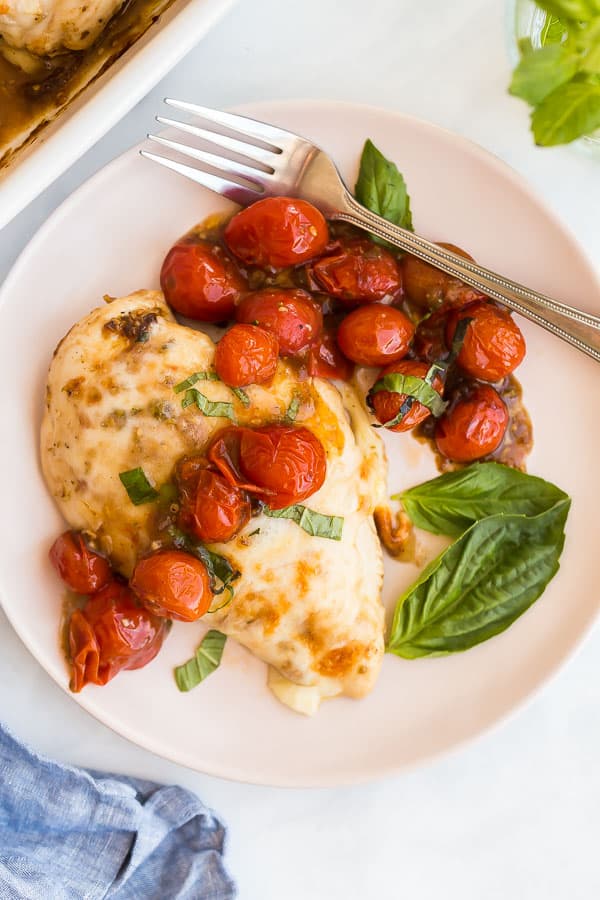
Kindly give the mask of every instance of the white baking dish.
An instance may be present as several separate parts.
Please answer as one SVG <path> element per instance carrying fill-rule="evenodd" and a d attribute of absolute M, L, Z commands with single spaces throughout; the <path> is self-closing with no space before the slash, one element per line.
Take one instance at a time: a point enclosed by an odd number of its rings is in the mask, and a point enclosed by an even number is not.
<path fill-rule="evenodd" d="M 120 119 L 186 54 L 234 2 L 234 0 L 176 0 L 173 4 L 128 51 L 82 92 L 56 120 L 45 128 L 31 145 L 22 150 L 9 168 L 0 171 L 0 229 L 99 139 Z"/>

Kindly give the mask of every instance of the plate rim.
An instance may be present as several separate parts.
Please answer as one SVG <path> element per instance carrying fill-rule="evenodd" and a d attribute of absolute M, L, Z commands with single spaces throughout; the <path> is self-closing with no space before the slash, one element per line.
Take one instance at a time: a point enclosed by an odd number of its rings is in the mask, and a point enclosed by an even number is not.
<path fill-rule="evenodd" d="M 98 710 L 81 695 L 76 695 L 39 661 L 26 636 L 10 613 L 4 600 L 4 589 L 0 584 L 0 603 L 12 628 L 34 659 L 66 695 L 95 719 L 115 733 L 136 745 L 176 764 L 203 774 L 245 784 L 302 789 L 346 786 L 377 782 L 389 777 L 409 772 L 457 752 L 501 727 L 533 702 L 542 691 L 553 682 L 564 665 L 579 652 L 600 616 L 600 608 L 591 611 L 582 628 L 560 655 L 555 656 L 535 685 L 492 721 L 476 728 L 450 745 L 426 753 L 411 761 L 386 764 L 333 776 L 329 773 L 301 775 L 253 776 L 229 765 L 224 768 L 210 764 L 192 765 L 176 752 L 171 752 L 151 737 L 138 734 L 123 721 Z M 229 111 L 259 117 L 262 110 L 286 110 L 293 108 L 311 111 L 317 108 L 324 111 L 345 108 L 407 122 L 435 133 L 441 132 L 454 142 L 494 167 L 504 177 L 508 176 L 559 231 L 586 270 L 600 297 L 600 274 L 569 228 L 535 191 L 521 174 L 493 153 L 467 138 L 429 121 L 388 108 L 361 103 L 306 98 L 293 100 L 265 100 L 228 107 Z M 83 196 L 105 178 L 109 177 L 139 151 L 142 142 L 118 155 L 83 182 L 62 202 L 40 226 L 19 254 L 0 288 L 0 309 L 5 304 L 14 282 L 20 277 L 21 269 L 26 266 L 30 254 L 35 254 L 38 245 Z"/>

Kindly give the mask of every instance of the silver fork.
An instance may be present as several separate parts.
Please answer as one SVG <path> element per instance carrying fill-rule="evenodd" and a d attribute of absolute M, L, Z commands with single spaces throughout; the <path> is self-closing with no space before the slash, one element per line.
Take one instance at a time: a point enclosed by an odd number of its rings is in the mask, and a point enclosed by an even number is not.
<path fill-rule="evenodd" d="M 245 117 L 173 99 L 165 99 L 168 105 L 203 120 L 203 127 L 159 116 L 156 121 L 211 144 L 214 153 L 158 135 L 147 135 L 150 139 L 178 155 L 192 159 L 195 165 L 188 165 L 170 157 L 141 150 L 142 155 L 243 206 L 267 197 L 290 196 L 305 199 L 320 209 L 327 218 L 347 222 L 384 239 L 511 308 L 600 362 L 600 318 L 559 302 L 474 263 L 378 216 L 359 204 L 348 190 L 331 158 L 313 143 L 291 132 Z M 239 162 L 226 154 L 234 154 L 245 161 Z"/>

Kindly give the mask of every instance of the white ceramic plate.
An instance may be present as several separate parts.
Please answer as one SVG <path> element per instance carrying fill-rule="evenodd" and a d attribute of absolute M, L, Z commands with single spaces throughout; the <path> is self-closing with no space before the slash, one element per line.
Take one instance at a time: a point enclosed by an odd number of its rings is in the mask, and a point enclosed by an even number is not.
<path fill-rule="evenodd" d="M 364 701 L 341 699 L 325 703 L 314 720 L 298 716 L 279 704 L 266 689 L 264 665 L 229 640 L 220 670 L 192 694 L 179 694 L 171 670 L 193 653 L 204 626 L 177 624 L 156 661 L 143 670 L 122 674 L 105 688 L 88 687 L 73 699 L 111 728 L 147 749 L 200 771 L 249 782 L 295 786 L 349 784 L 412 766 L 481 732 L 519 705 L 564 661 L 595 618 L 598 606 L 595 501 L 600 492 L 597 364 L 524 322 L 529 352 L 520 372 L 536 435 L 529 470 L 555 481 L 574 498 L 561 570 L 538 603 L 504 634 L 462 655 L 413 662 L 387 656 L 376 690 Z M 100 302 L 103 294 L 120 295 L 141 287 L 156 288 L 161 260 L 172 240 L 223 202 L 206 191 L 143 160 L 131 150 L 85 184 L 51 217 L 24 252 L 4 285 L 0 310 L 0 406 L 3 416 L 0 468 L 3 472 L 0 583 L 6 613 L 30 651 L 66 691 L 69 679 L 57 638 L 61 588 L 47 561 L 47 549 L 63 526 L 40 477 L 37 444 L 45 377 L 52 350 L 71 324 Z M 461 244 L 485 264 L 583 308 L 600 310 L 599 283 L 573 240 L 512 171 L 478 147 L 426 123 L 375 109 L 316 102 L 262 105 L 245 111 L 310 137 L 331 152 L 352 185 L 362 144 L 367 135 L 405 172 L 412 198 L 416 229 L 425 235 Z M 409 436 L 387 436 L 392 491 L 436 474 L 430 452 Z M 413 565 L 386 562 L 385 599 L 388 607 L 417 574 Z"/>
<path fill-rule="evenodd" d="M 102 75 L 86 88 L 51 125 L 47 126 L 33 143 L 19 152 L 14 163 L 8 169 L 0 169 L 0 229 L 80 157 L 135 105 L 200 39 L 235 0 L 176 0 L 136 43 Z"/>

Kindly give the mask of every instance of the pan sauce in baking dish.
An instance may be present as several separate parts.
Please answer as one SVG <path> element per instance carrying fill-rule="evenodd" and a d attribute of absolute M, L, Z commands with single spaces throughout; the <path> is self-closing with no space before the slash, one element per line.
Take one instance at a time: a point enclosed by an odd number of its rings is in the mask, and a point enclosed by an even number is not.
<path fill-rule="evenodd" d="M 125 52 L 159 17 L 174 0 L 129 0 L 114 15 L 86 49 L 64 49 L 55 47 L 59 39 L 39 30 L 31 41 L 7 23 L 10 4 L 0 1 L 0 167 L 6 167 L 14 160 L 18 150 L 35 137 L 44 126 L 55 118 L 75 96 Z M 75 36 L 71 33 L 64 41 L 73 47 L 85 43 L 86 28 Z M 43 48 L 51 50 L 49 55 L 38 56 L 29 51 Z M 80 11 L 83 16 L 88 9 L 84 4 Z"/>

